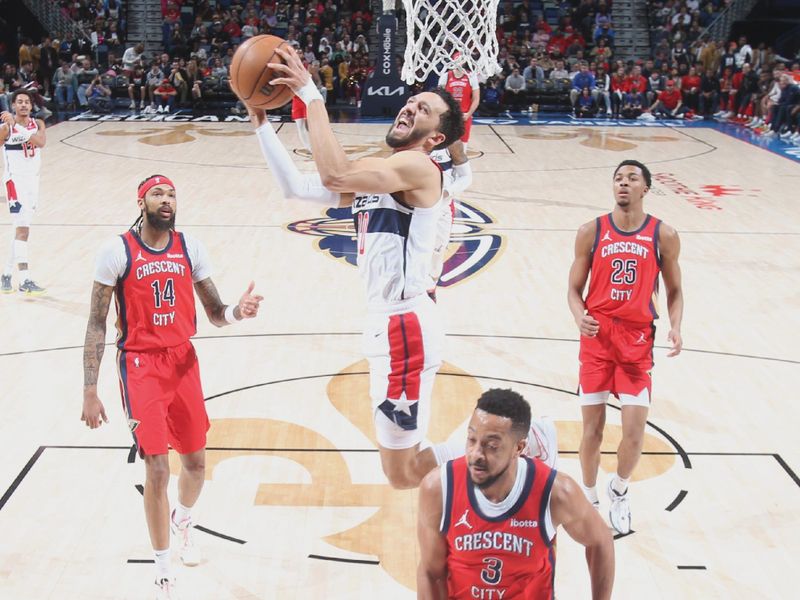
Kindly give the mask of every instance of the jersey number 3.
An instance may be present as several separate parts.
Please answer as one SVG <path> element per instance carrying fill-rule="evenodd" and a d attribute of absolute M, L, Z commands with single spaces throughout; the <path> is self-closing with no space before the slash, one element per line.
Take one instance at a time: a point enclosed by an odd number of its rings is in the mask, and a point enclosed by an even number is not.
<path fill-rule="evenodd" d="M 162 307 L 162 302 L 166 302 L 171 306 L 175 306 L 175 299 L 173 278 L 168 278 L 164 284 L 163 289 L 161 287 L 161 282 L 157 280 L 152 282 L 151 286 L 154 291 L 154 300 L 155 308 L 158 309 Z"/>
<path fill-rule="evenodd" d="M 501 580 L 503 563 L 500 559 L 491 557 L 483 558 L 483 563 L 487 566 L 481 570 L 481 580 L 487 584 L 492 585 L 498 584 Z"/>
<path fill-rule="evenodd" d="M 613 270 L 611 277 L 611 283 L 614 284 L 619 285 L 623 284 L 632 285 L 636 282 L 637 274 L 637 261 L 634 259 L 625 260 L 619 259 L 614 259 L 611 263 Z"/>

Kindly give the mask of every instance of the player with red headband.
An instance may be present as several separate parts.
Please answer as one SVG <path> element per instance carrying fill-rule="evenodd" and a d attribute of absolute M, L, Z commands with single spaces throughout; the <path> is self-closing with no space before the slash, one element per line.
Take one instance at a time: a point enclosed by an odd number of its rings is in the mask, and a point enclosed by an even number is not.
<path fill-rule="evenodd" d="M 129 231 L 106 242 L 97 258 L 91 304 L 84 349 L 84 399 L 81 419 L 93 430 L 109 420 L 97 392 L 98 375 L 106 338 L 106 319 L 112 295 L 116 298 L 117 320 L 117 359 L 123 406 L 136 447 L 145 464 L 144 507 L 149 534 L 155 554 L 157 599 L 176 598 L 169 551 L 170 527 L 180 538 L 182 563 L 190 567 L 199 564 L 199 554 L 192 541 L 191 507 L 195 504 L 204 483 L 206 434 L 209 426 L 200 379 L 198 360 L 190 339 L 196 333 L 195 291 L 212 323 L 218 327 L 256 316 L 262 296 L 254 295 L 252 281 L 236 306 L 222 303 L 211 277 L 211 266 L 206 250 L 196 239 L 174 230 L 177 200 L 174 183 L 163 175 L 152 175 L 139 184 L 137 201 L 141 214 Z M 182 467 L 178 480 L 179 497 L 176 508 L 170 514 L 167 488 L 170 478 L 168 451 L 170 446 L 179 453 Z"/>

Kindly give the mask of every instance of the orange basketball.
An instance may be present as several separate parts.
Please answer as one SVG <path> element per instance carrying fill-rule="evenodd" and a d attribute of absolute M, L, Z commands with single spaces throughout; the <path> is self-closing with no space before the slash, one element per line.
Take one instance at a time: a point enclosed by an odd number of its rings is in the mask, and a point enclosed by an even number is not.
<path fill-rule="evenodd" d="M 267 109 L 279 108 L 291 100 L 294 92 L 286 85 L 273 85 L 269 83 L 274 77 L 281 77 L 280 73 L 273 72 L 267 65 L 271 62 L 276 63 L 285 63 L 281 56 L 274 51 L 279 45 L 288 50 L 292 49 L 291 45 L 285 40 L 276 36 L 268 35 L 259 35 L 251 38 L 239 46 L 233 57 L 230 69 L 230 85 L 236 95 L 246 104 L 254 108 Z"/>

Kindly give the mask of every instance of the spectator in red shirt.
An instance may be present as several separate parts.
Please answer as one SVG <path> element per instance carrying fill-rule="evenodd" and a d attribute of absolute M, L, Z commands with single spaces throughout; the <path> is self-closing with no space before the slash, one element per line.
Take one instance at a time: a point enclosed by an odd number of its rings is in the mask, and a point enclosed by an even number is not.
<path fill-rule="evenodd" d="M 644 104 L 646 89 L 647 91 L 647 80 L 641 75 L 641 68 L 639 65 L 635 65 L 631 74 L 627 82 L 628 89 L 627 92 L 626 104 L 642 106 Z"/>
<path fill-rule="evenodd" d="M 177 94 L 176 88 L 171 84 L 169 79 L 165 78 L 160 85 L 152 92 L 155 99 L 158 113 L 166 112 L 169 113 L 174 106 Z"/>
<path fill-rule="evenodd" d="M 701 81 L 701 79 L 697 74 L 696 69 L 693 65 L 689 70 L 688 74 L 681 78 L 681 88 L 683 103 L 691 110 L 696 111 L 698 106 L 698 99 Z"/>
<path fill-rule="evenodd" d="M 624 67 L 620 66 L 617 69 L 615 74 L 611 77 L 610 86 L 612 113 L 614 118 L 619 118 L 621 107 L 624 103 L 628 90 L 628 85 Z"/>
<path fill-rule="evenodd" d="M 657 99 L 649 109 L 654 116 L 662 116 L 668 118 L 677 118 L 687 112 L 687 107 L 683 104 L 681 92 L 675 86 L 675 81 L 671 79 L 666 82 L 666 86 L 665 90 L 658 92 Z"/>

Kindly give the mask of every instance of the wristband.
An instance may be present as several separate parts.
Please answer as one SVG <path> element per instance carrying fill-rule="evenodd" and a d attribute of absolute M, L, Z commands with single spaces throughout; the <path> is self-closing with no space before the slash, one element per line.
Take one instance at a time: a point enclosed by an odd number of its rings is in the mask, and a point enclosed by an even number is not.
<path fill-rule="evenodd" d="M 306 84 L 297 91 L 296 94 L 307 107 L 313 100 L 323 100 L 319 90 L 310 77 Z"/>
<path fill-rule="evenodd" d="M 224 314 L 224 318 L 227 323 L 232 324 L 236 323 L 240 320 L 235 318 L 234 314 L 234 310 L 237 305 L 227 305 Z"/>

